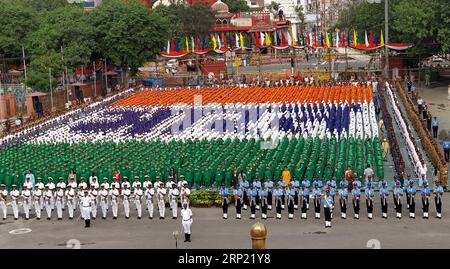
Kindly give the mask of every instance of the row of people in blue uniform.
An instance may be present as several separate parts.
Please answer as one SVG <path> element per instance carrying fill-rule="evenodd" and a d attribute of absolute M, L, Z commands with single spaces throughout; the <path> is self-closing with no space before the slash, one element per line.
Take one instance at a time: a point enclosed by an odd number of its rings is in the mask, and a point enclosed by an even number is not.
<path fill-rule="evenodd" d="M 392 193 L 393 200 L 397 218 L 401 218 L 402 210 L 402 198 L 406 195 L 406 205 L 411 218 L 415 218 L 416 193 L 420 193 L 424 218 L 428 218 L 429 206 L 431 194 L 433 194 L 436 207 L 437 218 L 441 218 L 443 188 L 440 181 L 436 180 L 431 193 L 428 181 L 424 178 L 419 178 L 417 188 L 413 179 L 407 179 L 402 183 L 396 178 L 391 184 L 393 190 L 389 190 L 387 180 L 375 182 L 369 177 L 364 183 L 364 188 L 359 180 L 353 181 L 351 191 L 348 187 L 349 183 L 346 179 L 340 182 L 340 189 L 337 191 L 335 179 L 328 180 L 324 187 L 321 180 L 316 179 L 312 183 L 312 190 L 308 180 L 299 181 L 294 179 L 289 185 L 280 180 L 274 189 L 274 183 L 269 179 L 262 184 L 257 179 L 250 184 L 244 180 L 230 190 L 223 184 L 220 190 L 222 200 L 223 218 L 227 219 L 228 215 L 229 196 L 232 190 L 236 212 L 236 218 L 241 219 L 241 209 L 247 210 L 248 205 L 251 210 L 251 219 L 255 218 L 255 212 L 261 208 L 263 220 L 267 218 L 267 210 L 271 210 L 275 200 L 276 218 L 281 220 L 281 212 L 287 204 L 288 212 L 288 218 L 293 219 L 294 210 L 301 206 L 301 218 L 305 220 L 309 204 L 310 197 L 314 200 L 315 218 L 319 219 L 321 206 L 330 210 L 331 216 L 335 205 L 335 196 L 337 196 L 341 211 L 341 218 L 346 219 L 347 203 L 348 199 L 351 194 L 355 220 L 359 218 L 361 194 L 365 195 L 368 217 L 372 220 L 373 208 L 373 203 L 375 195 L 375 187 L 378 186 L 383 218 L 387 218 L 388 202 L 389 194 Z"/>

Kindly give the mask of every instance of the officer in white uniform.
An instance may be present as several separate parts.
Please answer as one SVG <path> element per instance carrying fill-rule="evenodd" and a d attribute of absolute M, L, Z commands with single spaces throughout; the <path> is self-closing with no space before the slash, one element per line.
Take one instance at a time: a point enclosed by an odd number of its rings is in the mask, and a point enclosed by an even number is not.
<path fill-rule="evenodd" d="M 134 177 L 134 182 L 132 184 L 132 190 L 135 191 L 137 187 L 137 186 L 142 187 L 142 185 L 140 181 L 139 182 L 139 177 L 137 176 Z"/>
<path fill-rule="evenodd" d="M 103 183 L 99 186 L 102 187 L 104 186 L 107 191 L 109 190 L 110 186 L 111 185 L 107 182 L 107 178 L 105 176 L 103 179 Z"/>
<path fill-rule="evenodd" d="M 187 187 L 187 181 L 185 180 L 185 176 L 183 175 L 180 176 L 180 181 L 178 183 L 178 188 L 181 189 L 186 184 Z"/>
<path fill-rule="evenodd" d="M 90 188 L 89 194 L 91 197 L 92 201 L 91 206 L 92 204 L 91 211 L 92 215 L 92 219 L 95 220 L 96 218 L 97 212 L 97 208 L 98 204 L 97 202 L 98 192 L 94 185 L 90 185 L 91 189 Z"/>
<path fill-rule="evenodd" d="M 191 209 L 189 208 L 187 203 L 183 203 L 183 208 L 180 213 L 182 220 L 183 231 L 185 235 L 185 241 L 183 242 L 191 242 L 190 238 L 191 236 L 191 226 L 193 221 L 192 217 L 193 215 Z"/>
<path fill-rule="evenodd" d="M 6 186 L 5 184 L 1 184 L 0 187 L 1 188 L 0 193 L 0 208 L 2 209 L 3 215 L 3 220 L 6 220 L 7 218 L 7 208 L 6 204 L 7 204 L 8 191 L 6 190 Z"/>
<path fill-rule="evenodd" d="M 65 183 L 63 178 L 61 177 L 60 176 L 59 181 L 56 185 L 57 188 L 62 188 L 60 189 L 64 192 L 62 193 L 65 194 L 66 188 L 66 183 Z M 65 195 L 63 195 L 62 206 L 62 211 L 64 211 L 66 204 L 66 199 Z"/>
<path fill-rule="evenodd" d="M 138 186 L 137 184 L 134 190 L 134 200 L 137 211 L 138 217 L 136 218 L 141 219 L 142 217 L 142 206 L 141 204 L 144 193 L 139 184 Z"/>
<path fill-rule="evenodd" d="M 146 191 L 150 186 L 150 189 L 152 184 L 151 181 L 149 180 L 149 176 L 147 174 L 144 178 L 144 181 L 142 185 L 144 191 Z"/>
<path fill-rule="evenodd" d="M 82 216 L 85 221 L 85 228 L 90 227 L 90 218 L 92 203 L 93 203 L 92 198 L 89 194 L 87 188 L 85 191 L 84 189 L 84 194 L 80 199 L 81 212 Z"/>
<path fill-rule="evenodd" d="M 172 188 L 170 191 L 171 194 L 170 197 L 171 200 L 170 200 L 172 211 L 173 219 L 177 219 L 178 201 L 179 195 L 180 193 L 177 187 L 177 184 L 172 184 Z"/>
<path fill-rule="evenodd" d="M 154 186 L 156 190 L 157 192 L 157 190 L 161 184 L 163 182 L 160 180 L 160 176 L 156 176 L 156 180 L 153 186 Z"/>
<path fill-rule="evenodd" d="M 105 185 L 102 184 L 102 185 L 101 189 L 99 193 L 100 199 L 100 204 L 102 212 L 102 219 L 106 219 L 108 207 L 108 190 L 107 190 Z"/>
<path fill-rule="evenodd" d="M 44 201 L 45 207 L 47 214 L 47 220 L 50 220 L 51 218 L 52 211 L 51 206 L 51 201 L 53 197 L 53 193 L 52 192 L 49 188 L 49 186 L 47 186 L 45 187 L 44 196 Z"/>
<path fill-rule="evenodd" d="M 150 183 L 147 188 L 145 192 L 146 202 L 147 208 L 149 215 L 149 219 L 152 219 L 153 217 L 153 207 L 154 209 L 153 202 L 153 198 L 155 194 L 155 191 L 150 182 Z"/>
<path fill-rule="evenodd" d="M 78 185 L 79 190 L 82 190 L 83 192 L 80 196 L 84 194 L 84 190 L 88 188 L 86 187 L 88 187 L 86 182 L 85 182 L 83 177 L 80 178 L 80 183 Z"/>
<path fill-rule="evenodd" d="M 116 186 L 116 184 L 112 184 L 112 189 L 110 190 L 111 204 L 112 211 L 113 215 L 113 219 L 117 219 L 118 209 L 118 199 L 120 194 L 118 189 Z"/>
<path fill-rule="evenodd" d="M 187 203 L 188 207 L 189 207 L 190 200 L 189 199 L 190 195 L 190 191 L 188 187 L 187 186 L 187 182 L 185 182 L 184 184 L 183 182 L 181 193 L 181 202 L 184 203 L 182 204 Z"/>
<path fill-rule="evenodd" d="M 51 210 L 53 211 L 55 206 L 55 202 L 54 200 L 55 194 L 54 196 L 56 186 L 55 185 L 53 182 L 52 176 L 48 178 L 48 183 L 46 185 L 52 193 L 52 198 L 51 196 L 50 202 Z"/>
<path fill-rule="evenodd" d="M 64 191 L 60 186 L 56 188 L 58 189 L 57 190 L 55 194 L 55 203 L 57 214 L 57 216 L 58 220 L 62 220 L 62 215 L 64 196 Z"/>
<path fill-rule="evenodd" d="M 160 183 L 157 190 L 157 200 L 158 208 L 160 216 L 160 219 L 164 219 L 165 213 L 165 201 L 166 189 L 162 186 L 164 186 L 163 183 Z"/>
<path fill-rule="evenodd" d="M 21 193 L 23 200 L 23 208 L 25 215 L 25 219 L 28 220 L 29 220 L 29 215 L 31 203 L 31 187 L 30 189 L 26 186 L 24 186 L 24 188 Z"/>
<path fill-rule="evenodd" d="M 76 205 L 76 191 L 72 186 L 74 185 L 69 183 L 68 188 L 65 193 L 65 195 L 67 200 L 67 204 L 69 216 L 69 219 L 73 219 L 74 209 L 75 211 Z"/>
<path fill-rule="evenodd" d="M 36 215 L 36 219 L 39 220 L 40 220 L 41 216 L 41 201 L 43 194 L 43 193 L 40 189 L 36 187 L 33 192 L 34 206 Z"/>
<path fill-rule="evenodd" d="M 130 188 L 129 190 L 127 183 L 123 185 L 124 189 L 122 191 L 121 195 L 122 195 L 124 210 L 126 220 L 127 219 L 129 219 L 130 213 L 130 209 L 129 202 L 131 194 Z"/>
<path fill-rule="evenodd" d="M 10 193 L 11 197 L 11 203 L 13 211 L 15 221 L 16 220 L 18 219 L 19 210 L 18 207 L 18 203 L 20 195 L 20 193 L 17 189 L 17 187 L 16 185 L 12 185 L 12 189 Z"/>
<path fill-rule="evenodd" d="M 128 189 L 132 186 L 131 185 L 129 181 L 128 182 L 128 177 L 124 176 L 126 177 L 123 177 L 123 181 L 124 180 L 121 185 L 121 188 L 124 189 L 125 189 L 126 186 Z"/>
<path fill-rule="evenodd" d="M 41 190 L 42 194 L 42 196 L 40 198 L 40 205 L 39 205 L 42 212 L 44 205 L 44 187 L 45 189 L 44 183 L 43 183 L 41 178 L 39 177 L 37 178 L 38 182 L 35 186 L 35 189 L 37 189 Z"/>
<path fill-rule="evenodd" d="M 26 180 L 23 184 L 23 189 L 28 188 L 26 189 L 32 190 L 33 186 L 32 182 L 30 181 L 30 177 L 26 177 Z"/>

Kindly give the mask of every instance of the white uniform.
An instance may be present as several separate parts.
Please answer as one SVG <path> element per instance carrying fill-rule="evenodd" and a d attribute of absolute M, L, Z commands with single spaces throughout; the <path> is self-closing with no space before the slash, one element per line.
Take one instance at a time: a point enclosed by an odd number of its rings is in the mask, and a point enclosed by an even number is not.
<path fill-rule="evenodd" d="M 134 181 L 132 185 L 133 190 L 135 190 L 138 186 L 141 187 L 142 187 L 142 186 L 141 182 L 138 181 Z"/>
<path fill-rule="evenodd" d="M 138 218 L 141 218 L 142 216 L 142 205 L 141 207 L 142 196 L 144 195 L 143 190 L 139 188 L 140 189 L 135 189 L 134 191 L 135 205 L 137 210 L 138 216 Z"/>
<path fill-rule="evenodd" d="M 77 204 L 78 200 L 77 202 L 77 197 L 76 192 L 77 194 L 77 188 L 78 184 L 74 181 L 70 183 L 69 182 L 68 186 L 71 186 L 75 193 L 75 195 L 73 199 L 73 210 L 76 210 Z"/>
<path fill-rule="evenodd" d="M 191 231 L 191 226 L 193 221 L 192 218 L 193 215 L 191 209 L 189 208 L 183 209 L 185 208 L 183 208 L 180 213 L 182 220 L 182 224 L 184 233 L 190 235 Z"/>
<path fill-rule="evenodd" d="M 162 188 L 158 188 L 157 191 L 157 199 L 158 209 L 160 214 L 160 218 L 164 218 L 165 212 L 165 203 L 164 198 L 166 194 L 166 189 Z"/>
<path fill-rule="evenodd" d="M 81 182 L 78 184 L 78 188 L 81 190 L 87 189 L 87 183 L 85 182 Z"/>
<path fill-rule="evenodd" d="M 128 181 L 124 181 L 123 183 L 122 181 L 121 188 L 124 189 L 125 189 L 125 186 L 127 186 L 128 190 L 131 186 L 131 185 Z M 117 183 L 118 185 L 118 182 Z"/>
<path fill-rule="evenodd" d="M 109 190 L 110 186 L 111 185 L 107 182 L 105 182 L 101 184 L 100 187 L 103 187 L 104 186 L 106 190 Z"/>
<path fill-rule="evenodd" d="M 111 187 L 112 189 L 114 185 L 116 188 L 116 189 L 120 189 L 120 183 L 118 182 L 113 182 L 111 183 Z"/>
<path fill-rule="evenodd" d="M 81 197 L 80 200 L 81 211 L 82 217 L 85 220 L 90 220 L 90 216 L 92 203 L 92 199 L 90 195 L 86 195 Z"/>
<path fill-rule="evenodd" d="M 181 195 L 180 193 L 181 201 L 182 204 L 187 203 L 187 207 L 189 208 L 189 204 L 190 200 L 189 202 L 190 190 L 186 187 L 185 187 L 181 189 Z"/>
<path fill-rule="evenodd" d="M 51 201 L 53 197 L 53 192 L 49 190 L 45 191 L 44 192 L 44 198 L 45 208 L 47 213 L 47 217 L 48 219 L 51 218 L 52 209 L 51 208 Z"/>
<path fill-rule="evenodd" d="M 31 202 L 31 191 L 29 189 L 25 189 L 24 191 L 23 189 L 21 194 L 23 199 L 23 208 L 25 215 L 25 217 L 28 221 L 29 217 L 29 214 Z"/>
<path fill-rule="evenodd" d="M 24 182 L 23 187 L 24 190 L 25 188 L 25 187 L 30 190 L 31 190 L 33 186 L 31 182 L 30 181 L 26 182 L 28 181 Z"/>
<path fill-rule="evenodd" d="M 58 219 L 62 219 L 62 213 L 64 197 L 64 190 L 62 189 L 60 189 L 56 191 L 55 196 L 55 204 L 57 213 L 57 217 Z"/>
<path fill-rule="evenodd" d="M 92 218 L 95 219 L 96 219 L 97 212 L 97 208 L 98 204 L 97 203 L 98 191 L 96 189 L 89 191 L 89 195 L 90 195 L 92 200 L 91 207 Z"/>
<path fill-rule="evenodd" d="M 129 218 L 130 209 L 129 205 L 129 201 L 131 194 L 131 193 L 130 189 L 123 189 L 121 194 L 122 196 L 124 209 L 125 217 L 128 218 Z"/>
<path fill-rule="evenodd" d="M 111 201 L 111 205 L 112 209 L 113 217 L 117 218 L 118 210 L 118 198 L 120 193 L 119 193 L 118 189 L 114 189 L 110 190 Z"/>
<path fill-rule="evenodd" d="M 69 217 L 71 220 L 73 217 L 74 211 L 76 207 L 76 193 L 75 189 L 71 188 L 71 189 L 66 191 L 65 195 L 67 199 L 67 205 L 68 209 Z"/>
<path fill-rule="evenodd" d="M 18 207 L 18 202 L 20 195 L 20 193 L 17 189 L 10 192 L 10 193 L 12 201 L 11 202 L 12 207 L 15 220 L 16 219 L 18 219 L 19 210 Z"/>
<path fill-rule="evenodd" d="M 142 183 L 144 184 L 142 185 L 144 190 L 148 190 L 147 189 L 152 187 L 152 183 L 150 181 L 146 180 Z"/>
<path fill-rule="evenodd" d="M 172 211 L 173 218 L 177 218 L 178 200 L 180 192 L 178 192 L 180 191 L 176 188 L 170 190 L 171 194 L 171 200 L 170 200 Z"/>
<path fill-rule="evenodd" d="M 56 188 L 60 188 L 64 191 L 62 192 L 64 193 L 66 189 L 66 183 L 64 182 L 58 182 L 56 186 L 58 187 Z M 63 194 L 62 205 L 62 210 L 64 210 L 66 203 L 66 198 Z"/>
<path fill-rule="evenodd" d="M 56 187 L 54 183 L 52 181 L 51 183 L 47 183 L 46 186 L 48 186 L 49 190 L 52 192 L 52 196 L 50 200 L 51 211 L 52 210 L 54 210 L 55 204 L 54 195 L 55 191 L 55 187 Z"/>
<path fill-rule="evenodd" d="M 44 191 L 44 187 L 45 187 L 43 182 L 38 182 L 35 187 L 36 188 L 40 190 L 41 190 L 42 194 L 40 198 L 39 204 L 40 202 L 40 208 L 42 212 L 44 205 L 44 194 L 43 196 Z"/>
<path fill-rule="evenodd" d="M 108 199 L 108 191 L 106 189 L 102 189 L 99 193 L 100 199 L 100 204 L 102 212 L 102 218 L 104 218 L 105 219 L 107 215 L 107 211 L 108 207 L 107 203 Z"/>
<path fill-rule="evenodd" d="M 178 182 L 178 188 L 180 188 L 181 189 L 184 185 L 185 183 L 187 186 L 187 181 L 186 180 L 182 180 Z"/>
<path fill-rule="evenodd" d="M 153 218 L 153 198 L 155 194 L 155 190 L 152 188 L 148 188 L 145 192 L 146 199 L 147 209 L 149 213 L 149 217 L 152 218 Z"/>
<path fill-rule="evenodd" d="M 0 206 L 2 210 L 3 214 L 3 220 L 6 220 L 7 216 L 7 208 L 6 204 L 8 195 L 8 191 L 6 189 L 1 191 L 0 192 Z"/>
<path fill-rule="evenodd" d="M 34 206 L 37 220 L 41 218 L 41 201 L 43 194 L 43 192 L 38 188 L 36 188 L 33 192 L 34 202 Z"/>

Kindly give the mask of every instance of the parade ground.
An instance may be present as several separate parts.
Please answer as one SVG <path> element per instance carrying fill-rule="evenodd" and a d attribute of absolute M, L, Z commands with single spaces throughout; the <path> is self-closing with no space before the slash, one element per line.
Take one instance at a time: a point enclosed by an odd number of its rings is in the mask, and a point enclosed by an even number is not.
<path fill-rule="evenodd" d="M 243 211 L 242 220 L 235 220 L 235 207 L 229 207 L 229 218 L 223 221 L 221 208 L 193 208 L 192 243 L 184 243 L 180 217 L 176 220 L 171 219 L 171 212 L 167 207 L 165 220 L 159 219 L 156 211 L 153 220 L 148 219 L 148 213 L 144 210 L 142 219 L 138 220 L 133 206 L 130 219 L 124 219 L 123 208 L 119 208 L 119 217 L 114 221 L 109 211 L 107 220 L 98 219 L 92 221 L 91 228 L 84 228 L 84 220 L 68 220 L 66 211 L 63 220 L 57 222 L 56 217 L 49 221 L 43 219 L 39 221 L 34 219 L 24 220 L 22 214 L 16 222 L 10 214 L 6 221 L 0 221 L 0 247 L 9 249 L 24 248 L 44 248 L 61 249 L 72 248 L 71 242 L 80 243 L 79 248 L 142 248 L 175 249 L 174 231 L 178 230 L 178 249 L 251 249 L 250 227 L 259 220 L 266 225 L 268 232 L 266 243 L 267 249 L 286 248 L 300 249 L 349 248 L 363 249 L 368 248 L 449 248 L 450 244 L 450 211 L 447 205 L 450 203 L 450 194 L 444 193 L 443 199 L 443 219 L 436 219 L 434 200 L 430 203 L 430 219 L 422 219 L 421 205 L 416 196 L 416 219 L 410 219 L 404 200 L 402 218 L 396 220 L 391 196 L 389 200 L 388 219 L 382 219 L 378 193 L 375 194 L 374 219 L 368 220 L 364 199 L 361 203 L 360 220 L 353 219 L 353 210 L 348 203 L 347 220 L 340 219 L 340 208 L 336 207 L 331 228 L 325 228 L 323 212 L 320 220 L 314 219 L 314 212 L 312 201 L 307 220 L 300 220 L 300 211 L 295 211 L 293 220 L 287 219 L 286 209 L 282 213 L 282 220 L 276 220 L 274 210 L 270 211 L 267 220 L 260 220 L 261 212 L 257 211 L 257 220 L 249 220 L 250 211 Z M 78 209 L 75 216 L 79 215 Z"/>

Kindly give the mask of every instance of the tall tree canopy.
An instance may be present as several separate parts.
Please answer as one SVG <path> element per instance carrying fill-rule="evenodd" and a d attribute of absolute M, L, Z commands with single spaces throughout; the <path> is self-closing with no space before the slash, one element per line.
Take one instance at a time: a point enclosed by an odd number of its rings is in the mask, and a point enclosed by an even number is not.
<path fill-rule="evenodd" d="M 233 13 L 242 12 L 246 12 L 250 10 L 249 6 L 248 6 L 246 1 L 242 0 L 224 0 L 223 2 L 227 4 L 229 8 L 229 11 Z"/>
<path fill-rule="evenodd" d="M 133 2 L 125 2 L 121 0 L 113 0 L 105 2 L 93 11 L 91 15 L 91 22 L 95 29 L 95 39 L 98 46 L 98 50 L 104 58 L 105 56 L 116 65 L 121 67 L 126 73 L 126 82 L 127 84 L 129 71 L 133 74 L 137 73 L 138 67 L 142 66 L 145 62 L 153 59 L 160 53 L 168 38 L 168 25 L 171 23 L 153 11 L 149 11 L 144 4 Z"/>

